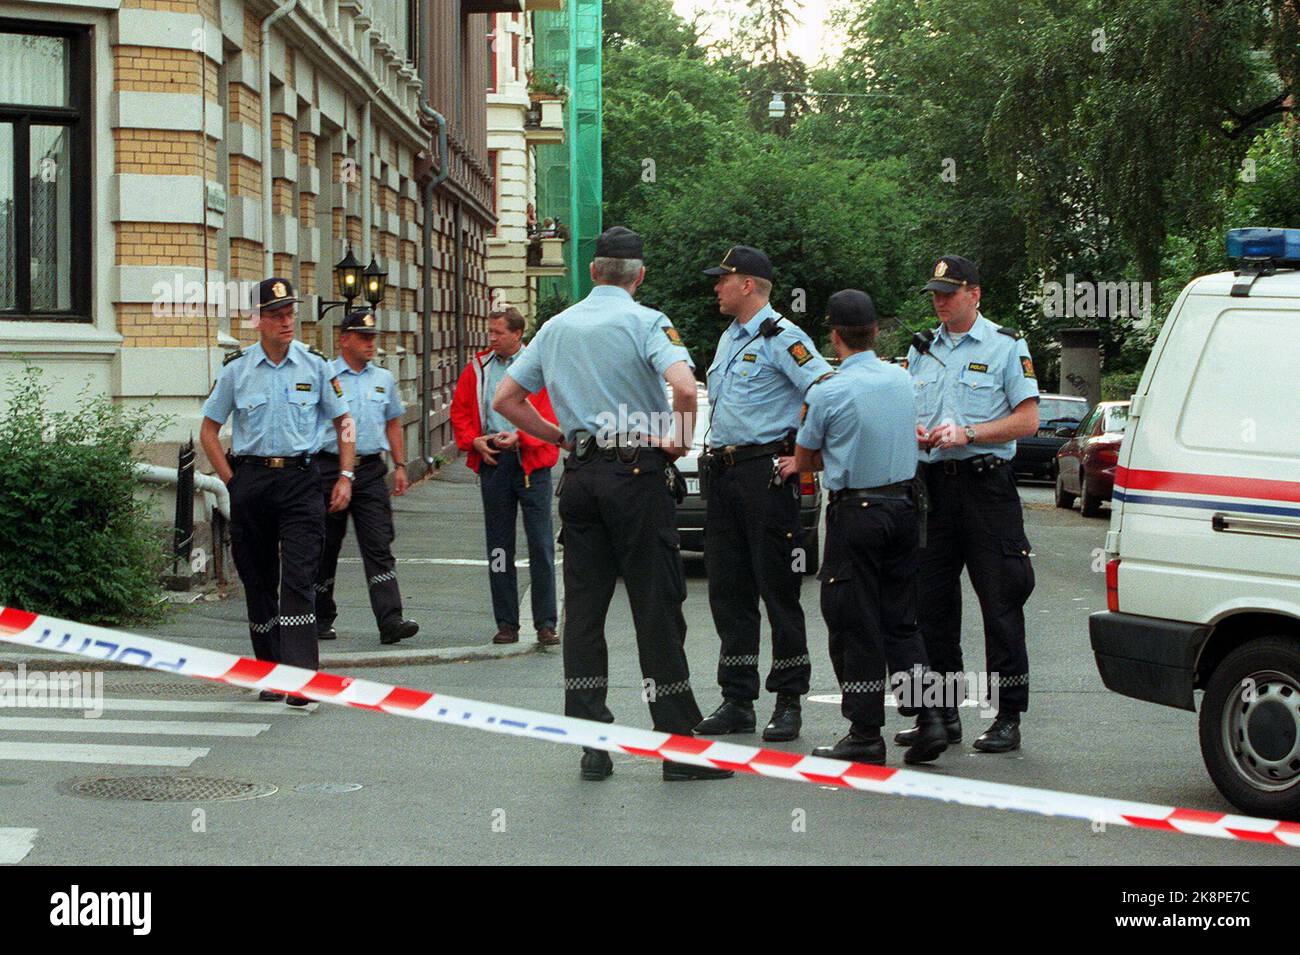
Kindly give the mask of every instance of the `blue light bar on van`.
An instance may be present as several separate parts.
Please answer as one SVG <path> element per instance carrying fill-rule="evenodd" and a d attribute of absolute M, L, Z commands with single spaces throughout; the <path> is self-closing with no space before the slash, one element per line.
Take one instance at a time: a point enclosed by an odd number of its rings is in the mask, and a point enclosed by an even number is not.
<path fill-rule="evenodd" d="M 1264 228 L 1234 228 L 1228 231 L 1226 240 L 1227 256 L 1233 259 L 1259 259 L 1281 261 L 1300 261 L 1300 229 Z"/>

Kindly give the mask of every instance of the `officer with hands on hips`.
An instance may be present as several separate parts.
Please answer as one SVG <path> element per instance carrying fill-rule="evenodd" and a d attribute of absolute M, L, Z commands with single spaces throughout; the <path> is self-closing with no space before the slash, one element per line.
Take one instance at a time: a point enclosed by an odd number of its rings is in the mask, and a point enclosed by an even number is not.
<path fill-rule="evenodd" d="M 393 494 L 400 497 L 408 489 L 402 424 L 405 409 L 392 373 L 372 363 L 379 329 L 373 309 L 363 308 L 350 311 L 339 325 L 339 355 L 331 363 L 355 422 L 357 459 L 350 506 L 327 516 L 324 552 L 315 578 L 317 630 L 319 639 L 337 638 L 332 625 L 337 616 L 333 593 L 338 558 L 346 531 L 349 512 L 355 525 L 371 607 L 379 629 L 381 644 L 393 644 L 418 633 L 418 623 L 403 618 L 401 598 L 391 546 L 395 536 L 384 452 L 391 453 L 396 471 Z M 318 454 L 324 494 L 328 495 L 337 478 L 340 465 L 338 443 L 332 429 L 322 425 L 319 437 L 322 446 Z"/>
<path fill-rule="evenodd" d="M 251 638 L 256 658 L 316 670 L 319 663 L 313 580 L 322 552 L 327 505 L 320 492 L 320 474 L 315 455 L 322 423 L 332 422 L 340 447 L 340 474 L 330 493 L 328 511 L 339 512 L 350 504 L 354 457 L 353 424 L 337 378 L 324 355 L 294 339 L 297 296 L 288 279 L 273 277 L 259 283 L 257 318 L 259 342 L 229 355 L 203 408 L 200 442 L 216 473 L 230 487 L 232 551 L 245 592 Z M 219 430 L 233 413 L 232 452 L 228 458 L 220 444 Z M 289 705 L 307 705 L 309 699 L 290 695 Z M 279 700 L 281 695 L 263 690 L 262 699 Z"/>
<path fill-rule="evenodd" d="M 908 370 L 915 386 L 918 418 L 916 434 L 930 501 L 926 547 L 921 550 L 919 585 L 919 619 L 931 666 L 951 684 L 964 671 L 961 644 L 961 571 L 965 565 L 982 611 L 991 697 L 995 689 L 999 709 L 992 725 L 973 744 L 978 751 L 1000 753 L 1020 748 L 1020 715 L 1027 709 L 1029 679 L 1023 606 L 1035 586 L 1029 544 L 1024 531 L 1022 509 L 1011 464 L 1017 439 L 1035 434 L 1038 426 L 1038 384 L 1026 343 L 1020 333 L 997 325 L 980 315 L 980 279 L 975 263 L 959 255 L 940 257 L 926 286 L 940 322 L 925 353 L 913 347 L 908 354 Z M 962 739 L 956 700 L 942 712 L 950 743 Z M 898 743 L 910 743 L 915 729 L 897 735 Z"/>
<path fill-rule="evenodd" d="M 823 375 L 809 388 L 796 441 L 796 463 L 800 470 L 823 469 L 828 496 L 825 551 L 820 573 L 822 613 L 829 629 L 829 652 L 842 694 L 841 711 L 850 724 L 849 733 L 832 746 L 817 747 L 812 755 L 876 764 L 885 763 L 884 698 L 890 669 L 912 681 L 910 699 L 920 703 L 926 656 L 916 617 L 916 586 L 919 544 L 916 476 L 915 401 L 909 376 L 902 368 L 879 360 L 873 349 L 878 327 L 874 304 L 867 293 L 847 288 L 830 296 L 826 319 L 831 328 L 831 341 L 841 361 L 838 371 Z M 932 761 L 949 746 L 937 708 L 917 706 L 922 731 L 903 757 L 908 764 Z"/>
<path fill-rule="evenodd" d="M 793 439 L 806 389 L 831 369 L 803 330 L 777 313 L 769 303 L 773 276 L 772 263 L 762 251 L 748 246 L 733 246 L 718 265 L 703 271 L 713 277 L 720 313 L 734 318 L 722 335 L 707 377 L 711 415 L 707 450 L 701 459 L 701 486 L 706 484 L 705 553 L 711 612 L 721 642 L 717 676 L 724 702 L 695 728 L 698 735 L 753 733 L 756 723 L 754 704 L 759 694 L 760 598 L 766 607 L 772 631 L 773 660 L 765 685 L 778 699 L 762 738 L 771 742 L 797 739 L 801 726 L 801 697 L 808 692 L 811 669 L 800 592 L 803 570 L 797 558 L 803 535 L 800 519 L 800 491 L 793 453 Z"/>
<path fill-rule="evenodd" d="M 632 296 L 645 277 L 641 236 L 617 225 L 600 234 L 590 268 L 594 287 L 587 297 L 544 323 L 522 355 L 510 365 L 493 399 L 492 408 L 529 435 L 569 449 L 560 494 L 567 624 L 563 648 L 566 715 L 604 722 L 614 721 L 606 702 L 608 679 L 605 620 L 618 577 L 623 577 L 632 611 L 647 701 L 656 731 L 689 735 L 701 716 L 692 691 L 684 648 L 686 624 L 682 609 L 686 588 L 677 529 L 674 487 L 680 478 L 671 462 L 690 449 L 697 398 L 692 362 L 677 330 L 663 313 L 637 303 Z M 664 780 L 728 778 L 734 772 L 665 760 L 662 771 Z M 612 760 L 603 750 L 585 749 L 580 768 L 581 779 L 599 780 L 612 774 Z M 559 425 L 546 421 L 527 397 L 546 388 Z M 670 415 L 665 381 L 674 395 Z"/>

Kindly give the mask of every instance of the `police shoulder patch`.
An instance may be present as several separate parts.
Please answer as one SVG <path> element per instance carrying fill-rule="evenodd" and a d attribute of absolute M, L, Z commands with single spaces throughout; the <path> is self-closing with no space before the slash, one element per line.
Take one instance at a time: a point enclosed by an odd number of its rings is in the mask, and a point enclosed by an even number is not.
<path fill-rule="evenodd" d="M 223 359 L 223 366 L 229 364 L 244 355 L 244 351 L 238 348 Z"/>
<path fill-rule="evenodd" d="M 1020 360 L 1024 378 L 1036 379 L 1036 376 L 1031 358 L 1027 356 L 1021 356 Z"/>
<path fill-rule="evenodd" d="M 337 377 L 331 377 L 330 382 L 337 397 L 342 398 L 343 396 L 343 390 Z"/>
<path fill-rule="evenodd" d="M 800 341 L 796 341 L 786 349 L 797 365 L 801 366 L 812 360 L 813 356 L 812 352 Z"/>
<path fill-rule="evenodd" d="M 1016 329 L 1002 326 L 997 329 L 999 333 L 1018 340 L 1024 338 L 1023 333 Z"/>
<path fill-rule="evenodd" d="M 671 325 L 660 327 L 670 342 L 674 345 L 684 347 L 684 343 L 677 329 Z"/>

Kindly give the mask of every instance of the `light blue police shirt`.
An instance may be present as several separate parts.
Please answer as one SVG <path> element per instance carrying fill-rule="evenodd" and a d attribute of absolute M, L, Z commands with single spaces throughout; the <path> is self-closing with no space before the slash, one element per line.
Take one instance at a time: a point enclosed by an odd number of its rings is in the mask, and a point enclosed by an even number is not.
<path fill-rule="evenodd" d="M 355 424 L 357 455 L 369 455 L 391 450 L 385 428 L 388 421 L 401 416 L 405 410 L 395 379 L 389 371 L 370 362 L 359 372 L 354 371 L 341 356 L 335 358 L 330 364 L 339 381 Z M 318 435 L 319 449 L 338 455 L 338 437 L 332 423 L 323 423 Z"/>
<path fill-rule="evenodd" d="M 235 454 L 270 457 L 295 456 L 316 452 L 320 428 L 348 411 L 341 388 L 328 361 L 297 340 L 291 342 L 284 359 L 278 364 L 272 364 L 259 343 L 243 350 L 241 355 L 224 365 L 202 411 L 204 417 L 223 425 L 233 412 L 232 449 Z"/>
<path fill-rule="evenodd" d="M 1023 400 L 1038 397 L 1039 389 L 1026 341 L 998 332 L 999 326 L 978 314 L 976 320 L 965 336 L 955 346 L 942 324 L 936 331 L 930 355 L 922 355 L 913 347 L 908 354 L 908 371 L 915 387 L 918 422 L 930 431 L 949 421 L 961 426 L 974 425 L 1007 417 Z M 1015 456 L 1016 441 L 995 444 L 980 443 L 929 452 L 918 451 L 922 461 L 964 459 L 990 453 L 1009 461 Z"/>
<path fill-rule="evenodd" d="M 837 372 L 810 386 L 805 399 L 807 409 L 795 442 L 811 450 L 821 450 L 824 467 L 823 483 L 829 491 L 872 488 L 913 479 L 917 469 L 916 418 L 914 390 L 908 375 L 901 367 L 880 361 L 872 350 L 852 354 L 843 360 Z"/>
<path fill-rule="evenodd" d="M 768 303 L 744 324 L 734 321 L 722 335 L 706 379 L 711 410 L 708 444 L 712 446 L 767 444 L 784 438 L 788 432 L 798 427 L 803 398 L 810 384 L 831 369 L 806 332 L 790 321 L 782 319 Z M 778 334 L 769 338 L 759 333 L 762 322 L 769 317 L 780 321 Z"/>
<path fill-rule="evenodd" d="M 671 432 L 671 411 L 663 376 L 668 367 L 680 361 L 695 368 L 675 328 L 665 314 L 637 303 L 625 289 L 610 285 L 596 285 L 586 297 L 544 323 L 523 353 L 506 374 L 531 394 L 546 388 L 561 429 L 568 439 L 578 430 L 610 437 L 620 434 L 663 437 Z"/>

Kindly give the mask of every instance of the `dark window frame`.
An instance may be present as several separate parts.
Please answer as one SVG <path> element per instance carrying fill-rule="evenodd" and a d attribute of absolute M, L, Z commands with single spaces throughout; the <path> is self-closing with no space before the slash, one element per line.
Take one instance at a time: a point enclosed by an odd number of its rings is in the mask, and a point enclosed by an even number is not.
<path fill-rule="evenodd" d="M 11 159 L 14 175 L 15 263 L 15 308 L 0 310 L 0 321 L 53 321 L 93 323 L 91 312 L 92 176 L 93 112 L 91 98 L 91 77 L 93 32 L 90 26 L 53 24 L 0 17 L 0 32 L 65 38 L 69 64 L 69 106 L 55 107 L 0 103 L 0 123 L 12 124 L 14 132 L 14 153 Z M 40 126 L 65 126 L 69 131 L 72 167 L 70 240 L 71 306 L 68 310 L 32 310 L 30 262 L 31 250 L 30 131 L 32 124 Z"/>

